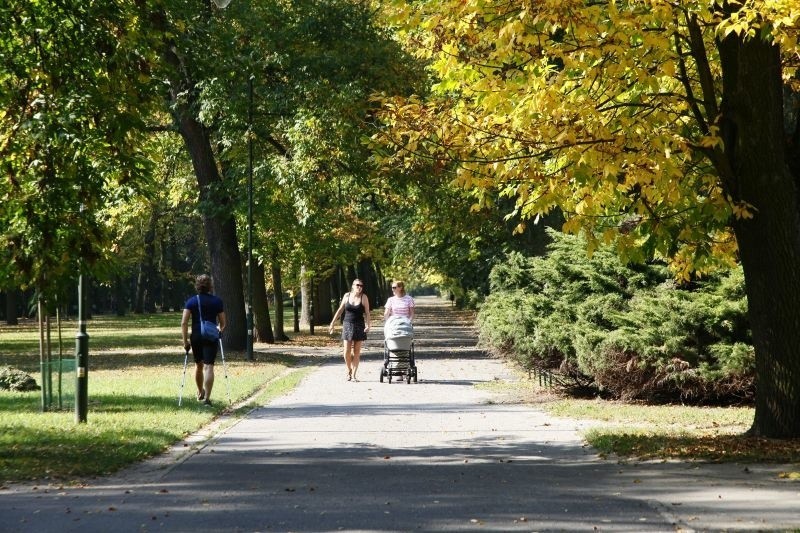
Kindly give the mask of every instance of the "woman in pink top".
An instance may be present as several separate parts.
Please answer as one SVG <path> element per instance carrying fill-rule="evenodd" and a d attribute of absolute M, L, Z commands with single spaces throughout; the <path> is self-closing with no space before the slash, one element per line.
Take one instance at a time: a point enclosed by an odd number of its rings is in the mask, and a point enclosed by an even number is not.
<path fill-rule="evenodd" d="M 406 294 L 403 281 L 394 281 L 391 286 L 394 295 L 388 299 L 385 305 L 384 320 L 388 319 L 392 316 L 404 316 L 409 318 L 413 322 L 415 306 L 413 298 Z"/>

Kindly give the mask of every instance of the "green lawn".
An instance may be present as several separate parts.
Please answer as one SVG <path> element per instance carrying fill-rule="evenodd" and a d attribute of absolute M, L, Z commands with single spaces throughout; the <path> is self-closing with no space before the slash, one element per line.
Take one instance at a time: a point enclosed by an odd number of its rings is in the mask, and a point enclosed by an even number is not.
<path fill-rule="evenodd" d="M 207 424 L 227 407 L 228 387 L 233 404 L 250 397 L 250 406 L 291 389 L 312 368 L 292 356 L 256 354 L 256 361 L 246 362 L 242 352 L 226 353 L 226 368 L 218 364 L 212 409 L 195 402 L 191 360 L 187 371 L 181 408 L 177 404 L 185 355 L 180 345 L 180 313 L 163 313 L 149 316 L 96 317 L 89 322 L 90 355 L 88 424 L 76 424 L 73 404 L 74 372 L 64 376 L 64 410 L 41 413 L 41 392 L 0 392 L 0 483 L 38 479 L 76 481 L 81 477 L 109 473 L 156 454 Z M 697 459 L 715 461 L 747 461 L 796 462 L 800 454 L 800 440 L 782 441 L 744 437 L 753 417 L 752 408 L 709 408 L 678 406 L 645 406 L 595 400 L 576 400 L 557 397 L 522 375 L 516 383 L 496 382 L 482 386 L 509 393 L 521 401 L 533 401 L 556 416 L 599 421 L 583 437 L 603 454 L 636 459 Z M 39 381 L 38 336 L 34 323 L 14 327 L 0 326 L 0 366 L 7 365 L 27 371 Z M 65 358 L 74 359 L 75 322 L 62 324 Z M 296 336 L 293 343 L 338 346 L 338 340 L 324 335 L 309 336 L 306 332 Z M 54 356 L 57 357 L 57 335 L 53 332 Z"/>
<path fill-rule="evenodd" d="M 181 347 L 180 313 L 161 313 L 154 315 L 118 317 L 97 316 L 89 322 L 89 403 L 87 424 L 76 424 L 74 409 L 74 371 L 63 375 L 63 409 L 42 413 L 41 391 L 23 392 L 0 391 L 0 483 L 38 479 L 65 481 L 112 472 L 160 452 L 208 423 L 225 409 L 229 409 L 228 396 L 234 405 L 250 397 L 250 401 L 239 412 L 295 386 L 311 367 L 291 356 L 256 354 L 256 361 L 245 361 L 242 352 L 225 353 L 225 366 L 218 356 L 212 408 L 206 407 L 194 400 L 193 363 L 190 356 L 184 385 L 182 407 L 178 406 L 185 354 Z M 0 326 L 0 366 L 9 366 L 29 372 L 41 384 L 36 325 L 27 323 L 16 327 Z M 64 359 L 74 359 L 76 323 L 66 320 L 62 325 Z M 52 337 L 54 358 L 58 358 L 58 339 L 54 322 Z"/>

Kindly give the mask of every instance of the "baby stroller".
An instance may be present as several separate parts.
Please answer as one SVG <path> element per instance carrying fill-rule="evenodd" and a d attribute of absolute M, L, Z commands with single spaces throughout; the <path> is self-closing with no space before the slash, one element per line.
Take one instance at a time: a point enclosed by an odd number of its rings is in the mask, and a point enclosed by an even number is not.
<path fill-rule="evenodd" d="M 417 369 L 415 364 L 414 351 L 413 329 L 411 321 L 408 317 L 398 316 L 389 318 L 384 326 L 384 363 L 380 375 L 380 383 L 387 377 L 390 384 L 394 375 L 410 384 L 412 379 L 417 384 Z"/>

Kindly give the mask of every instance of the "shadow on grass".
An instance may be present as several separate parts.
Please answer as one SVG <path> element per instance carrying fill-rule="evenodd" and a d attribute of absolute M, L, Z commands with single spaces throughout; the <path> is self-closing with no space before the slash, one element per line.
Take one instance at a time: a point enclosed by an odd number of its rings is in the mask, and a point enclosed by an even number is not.
<path fill-rule="evenodd" d="M 177 404 L 179 391 L 177 386 L 174 396 L 162 396 L 123 394 L 90 394 L 87 402 L 91 415 L 99 415 L 113 413 L 138 412 L 149 413 L 166 413 L 181 409 Z M 0 396 L 0 412 L 11 412 L 17 414 L 23 413 L 40 414 L 41 410 L 40 392 L 27 392 Z M 194 401 L 194 387 L 186 385 L 183 392 L 183 407 L 189 407 L 198 403 Z M 52 409 L 52 413 L 64 413 L 73 409 L 71 407 L 63 410 Z"/>
<path fill-rule="evenodd" d="M 75 424 L 69 411 L 40 412 L 40 405 L 36 393 L 0 396 L 0 412 L 12 412 L 15 417 L 30 418 L 32 423 L 19 423 L 6 419 L 0 426 L 0 474 L 3 480 L 15 480 L 41 478 L 69 479 L 80 476 L 111 473 L 136 461 L 158 454 L 204 420 L 209 419 L 220 410 L 216 407 L 211 410 L 194 401 L 193 397 L 184 399 L 183 407 L 177 407 L 177 389 L 175 396 L 149 396 L 126 394 L 96 394 L 89 397 L 89 424 Z"/>
<path fill-rule="evenodd" d="M 12 441 L 2 438 L 4 451 L 0 456 L 0 472 L 5 480 L 17 480 L 45 476 L 50 478 L 65 479 L 79 476 L 111 473 L 136 461 L 155 455 L 183 436 L 175 429 L 134 427 L 109 429 L 100 432 L 86 431 L 67 431 L 62 427 L 17 427 Z"/>
<path fill-rule="evenodd" d="M 40 479 L 67 481 L 81 477 L 101 475 L 114 472 L 135 462 L 158 454 L 222 412 L 231 408 L 225 398 L 225 388 L 221 388 L 212 409 L 195 400 L 193 385 L 184 387 L 182 406 L 177 405 L 179 389 L 176 382 L 174 394 L 154 393 L 89 394 L 89 424 L 75 424 L 71 412 L 61 411 L 41 413 L 38 392 L 0 395 L 0 482 Z M 284 374 L 273 366 L 271 375 L 278 379 L 269 380 L 265 391 L 281 392 L 286 385 L 305 373 L 302 369 Z M 251 385 L 259 386 L 251 379 Z"/>
<path fill-rule="evenodd" d="M 160 354 L 149 354 L 135 358 L 128 354 L 106 354 L 90 357 L 89 386 L 89 410 L 97 412 L 166 411 L 176 408 L 182 371 L 184 363 L 184 353 L 179 357 Z M 136 367 L 145 366 L 158 372 L 164 379 L 176 382 L 174 396 L 129 393 L 109 394 L 97 393 L 92 390 L 93 372 L 130 371 Z M 233 360 L 226 356 L 226 366 L 224 370 L 220 357 L 217 361 L 218 379 L 223 379 L 223 371 L 227 370 L 230 374 L 253 367 L 257 368 L 266 365 L 276 365 L 287 368 L 311 365 L 320 363 L 319 359 L 312 357 L 296 357 L 285 354 L 258 354 L 253 361 L 244 361 L 244 353 L 240 352 L 241 357 Z M 0 391 L 0 413 L 41 413 L 41 390 L 24 392 Z M 65 409 L 53 409 L 53 412 L 62 412 L 74 409 L 74 370 L 63 374 Z M 194 362 L 190 353 L 188 360 L 183 394 L 184 403 L 194 398 L 194 387 L 193 380 Z M 33 374 L 39 384 L 42 381 L 38 369 Z M 220 389 L 219 394 L 223 393 L 226 389 Z M 219 385 L 224 385 L 224 381 L 219 381 Z"/>

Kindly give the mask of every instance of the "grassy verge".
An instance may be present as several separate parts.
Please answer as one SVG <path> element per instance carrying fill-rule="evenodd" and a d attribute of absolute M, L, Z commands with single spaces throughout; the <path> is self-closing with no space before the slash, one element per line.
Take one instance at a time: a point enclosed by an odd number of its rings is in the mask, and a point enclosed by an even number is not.
<path fill-rule="evenodd" d="M 76 424 L 73 411 L 40 412 L 40 392 L 0 392 L 0 480 L 7 482 L 37 479 L 75 480 L 81 477 L 106 474 L 163 451 L 177 441 L 208 423 L 228 406 L 228 390 L 233 404 L 259 391 L 258 402 L 281 394 L 297 383 L 307 369 L 290 369 L 296 362 L 287 357 L 265 358 L 252 362 L 227 362 L 227 380 L 222 365 L 218 365 L 215 386 L 212 396 L 215 405 L 209 408 L 196 401 L 191 362 L 187 370 L 181 408 L 177 403 L 182 375 L 183 359 L 172 364 L 132 364 L 123 369 L 91 371 L 89 379 L 89 410 L 87 424 Z"/>
<path fill-rule="evenodd" d="M 602 454 L 637 460 L 700 460 L 716 462 L 762 462 L 785 463 L 797 462 L 800 457 L 800 439 L 782 440 L 749 437 L 744 435 L 752 422 L 754 409 L 742 407 L 697 407 L 674 405 L 658 406 L 596 400 L 566 399 L 553 394 L 527 378 L 521 376 L 520 381 L 512 383 L 498 382 L 483 385 L 483 387 L 505 394 L 517 401 L 534 402 L 555 416 L 598 422 L 583 435 L 587 442 Z"/>
<path fill-rule="evenodd" d="M 195 401 L 194 366 L 190 355 L 186 371 L 180 408 L 177 403 L 183 377 L 184 352 L 180 347 L 180 313 L 162 313 L 157 315 L 122 317 L 95 317 L 90 323 L 89 402 L 88 423 L 75 423 L 74 404 L 74 371 L 63 375 L 63 410 L 41 411 L 41 392 L 0 391 L 0 483 L 39 480 L 77 481 L 82 478 L 110 473 L 157 454 L 208 423 L 231 405 L 250 398 L 240 412 L 278 396 L 295 386 L 311 368 L 298 366 L 302 359 L 286 355 L 256 353 L 256 361 L 246 361 L 242 352 L 225 353 L 225 367 L 218 356 L 212 408 Z M 28 372 L 40 383 L 36 324 L 23 324 L 15 327 L 0 327 L 0 366 L 8 365 Z M 66 321 L 62 326 L 65 358 L 73 359 L 75 324 Z M 54 326 L 52 340 L 57 358 L 57 333 Z"/>

